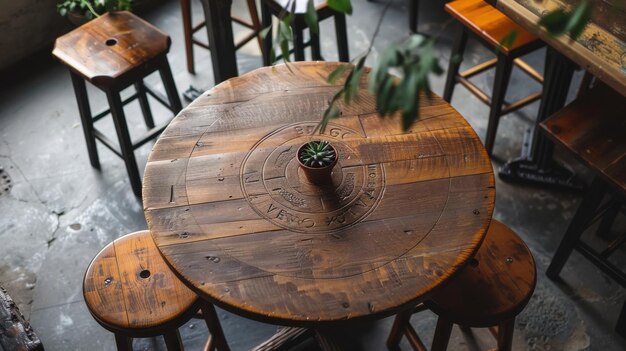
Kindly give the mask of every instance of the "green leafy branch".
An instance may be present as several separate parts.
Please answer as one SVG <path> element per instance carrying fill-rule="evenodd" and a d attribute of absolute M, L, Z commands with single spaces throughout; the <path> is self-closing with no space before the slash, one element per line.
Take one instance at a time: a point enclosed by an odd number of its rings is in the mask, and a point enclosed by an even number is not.
<path fill-rule="evenodd" d="M 131 0 L 61 0 L 57 5 L 57 11 L 61 16 L 65 16 L 70 12 L 75 12 L 80 10 L 89 20 L 107 11 L 118 10 L 131 10 Z"/>

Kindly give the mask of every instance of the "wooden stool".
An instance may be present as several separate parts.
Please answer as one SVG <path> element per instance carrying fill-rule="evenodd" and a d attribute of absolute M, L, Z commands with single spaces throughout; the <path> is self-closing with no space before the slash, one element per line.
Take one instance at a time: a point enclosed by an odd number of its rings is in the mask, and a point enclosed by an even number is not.
<path fill-rule="evenodd" d="M 160 134 L 167 125 L 155 126 L 147 97 L 148 93 L 176 115 L 182 108 L 166 55 L 169 50 L 171 42 L 170 38 L 160 30 L 129 12 L 123 11 L 105 14 L 56 39 L 53 55 L 69 68 L 77 100 L 91 164 L 94 168 L 101 169 L 96 146 L 96 138 L 124 160 L 133 190 L 137 196 L 141 196 L 141 179 L 134 154 L 134 150 Z M 122 106 L 138 98 L 149 131 L 133 144 L 131 140 Z M 110 109 L 92 116 L 87 94 L 85 79 L 106 93 Z M 120 150 L 102 133 L 94 127 L 93 123 L 111 113 L 120 145 Z M 168 97 L 164 97 L 144 85 L 143 78 L 158 70 Z M 122 101 L 119 92 L 133 84 L 137 93 Z"/>
<path fill-rule="evenodd" d="M 431 350 L 446 350 L 453 324 L 459 324 L 465 332 L 472 327 L 480 328 L 489 327 L 498 341 L 498 351 L 510 350 L 514 331 L 515 317 L 523 310 L 533 293 L 536 281 L 536 270 L 532 255 L 525 243 L 512 231 L 498 221 L 492 220 L 489 230 L 483 243 L 469 265 L 441 289 L 437 291 L 432 299 L 412 310 L 398 314 L 387 342 L 389 349 L 397 349 L 402 333 L 406 335 L 411 346 L 416 350 L 426 350 L 409 321 L 412 314 L 427 307 L 439 316 Z"/>
<path fill-rule="evenodd" d="M 544 78 L 531 67 L 519 58 L 524 55 L 541 47 L 545 44 L 535 36 L 522 28 L 494 7 L 481 0 L 457 0 L 446 4 L 444 9 L 460 22 L 461 29 L 453 45 L 443 98 L 450 103 L 455 85 L 459 83 L 466 87 L 470 92 L 490 107 L 485 146 L 489 155 L 492 153 L 500 116 L 513 112 L 541 98 L 541 92 L 535 93 L 510 104 L 505 104 L 505 97 L 514 63 L 532 78 L 542 84 Z M 459 73 L 460 66 L 469 34 L 493 51 L 497 51 L 496 58 Z M 495 66 L 496 70 L 493 88 L 493 96 L 489 96 L 475 85 L 468 79 Z M 513 31 L 518 33 L 515 42 L 509 47 L 501 47 L 500 42 L 504 37 Z"/>
<path fill-rule="evenodd" d="M 611 240 L 601 252 L 581 240 L 582 232 L 597 220 L 602 219 L 597 232 L 601 236 L 609 230 L 622 205 L 626 203 L 626 129 L 626 121 L 623 117 L 626 98 L 599 82 L 594 87 L 585 92 L 573 102 L 546 120 L 541 123 L 542 131 L 558 145 L 563 146 L 595 174 L 594 180 L 588 188 L 558 247 L 546 272 L 549 279 L 557 279 L 573 250 L 577 250 L 595 265 L 619 284 L 626 288 L 626 274 L 622 268 L 609 261 L 610 256 L 622 245 L 626 242 L 626 232 Z M 626 303 L 624 303 L 615 330 L 626 338 Z M 608 194 L 609 200 L 603 203 Z"/>
<path fill-rule="evenodd" d="M 311 48 L 312 60 L 323 60 L 321 53 L 319 33 L 314 33 L 310 30 L 310 42 L 305 44 L 303 38 L 303 32 L 307 27 L 305 20 L 305 15 L 307 7 L 307 0 L 293 0 L 295 3 L 295 17 L 292 25 L 292 29 L 294 37 L 294 46 L 293 50 L 296 61 L 305 61 L 305 46 L 310 44 Z M 330 17 L 334 17 L 336 35 L 339 58 L 339 61 L 349 62 L 349 53 L 347 36 L 345 15 L 330 8 L 325 0 L 314 0 L 318 17 L 318 21 L 322 21 Z M 262 6 L 261 7 L 263 28 L 269 27 L 272 23 L 272 15 L 278 17 L 284 12 L 291 13 L 292 0 L 261 0 Z M 270 56 L 272 45 L 272 35 L 268 35 L 264 38 L 263 61 L 265 66 L 272 64 Z"/>
<path fill-rule="evenodd" d="M 191 7 L 191 0 L 180 0 L 183 23 L 185 45 L 187 62 L 187 69 L 189 73 L 195 74 L 195 69 L 193 51 L 194 44 L 204 48 L 210 50 L 208 43 L 205 41 L 201 41 L 195 38 L 194 34 L 206 26 L 205 20 L 195 26 L 192 24 Z M 256 37 L 260 48 L 262 49 L 262 39 L 260 35 L 262 28 L 259 19 L 255 0 L 246 0 L 251 20 L 251 23 L 245 20 L 235 16 L 231 16 L 231 20 L 247 28 L 252 29 L 251 33 L 239 41 L 235 46 L 235 50 L 237 50 L 246 44 L 251 40 Z"/>
<path fill-rule="evenodd" d="M 206 348 L 212 350 L 216 346 L 220 351 L 229 349 L 225 339 L 215 310 L 212 305 L 201 300 L 179 280 L 169 268 L 154 243 L 149 231 L 141 231 L 126 235 L 113 241 L 97 254 L 87 269 L 84 280 L 83 289 L 86 304 L 93 317 L 106 329 L 114 333 L 119 350 L 132 350 L 132 338 L 163 335 L 169 351 L 182 349 L 178 328 L 185 323 L 201 309 L 211 335 Z"/>

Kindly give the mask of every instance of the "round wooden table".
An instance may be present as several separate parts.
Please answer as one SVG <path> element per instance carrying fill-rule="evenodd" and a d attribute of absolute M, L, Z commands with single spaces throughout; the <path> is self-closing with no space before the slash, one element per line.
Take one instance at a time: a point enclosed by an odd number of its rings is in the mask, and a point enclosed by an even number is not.
<path fill-rule="evenodd" d="M 175 118 L 156 143 L 145 170 L 143 196 L 145 214 L 155 242 L 168 263 L 184 282 L 203 298 L 237 314 L 282 325 L 317 327 L 341 321 L 390 315 L 420 301 L 463 266 L 478 250 L 491 220 L 495 195 L 492 165 L 475 131 L 450 105 L 437 96 L 421 98 L 421 117 L 408 133 L 401 132 L 399 118 L 381 119 L 375 112 L 375 100 L 366 90 L 366 80 L 362 80 L 363 95 L 350 106 L 341 106 L 342 116 L 332 121 L 323 135 L 313 137 L 330 141 L 338 151 L 339 161 L 333 172 L 331 185 L 319 187 L 307 182 L 294 157 L 299 146 L 311 139 L 310 135 L 339 86 L 326 83 L 326 77 L 339 63 L 305 62 L 260 69 L 222 83 L 193 102 Z"/>

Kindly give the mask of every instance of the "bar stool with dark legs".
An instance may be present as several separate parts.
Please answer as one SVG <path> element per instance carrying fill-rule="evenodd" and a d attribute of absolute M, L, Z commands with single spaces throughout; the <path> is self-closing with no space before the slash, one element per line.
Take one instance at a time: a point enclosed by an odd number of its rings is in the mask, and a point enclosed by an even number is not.
<path fill-rule="evenodd" d="M 97 322 L 106 329 L 114 333 L 118 350 L 132 350 L 132 338 L 138 338 L 163 336 L 168 350 L 183 350 L 178 329 L 193 317 L 204 319 L 211 334 L 205 346 L 205 350 L 229 351 L 229 349 L 214 307 L 209 303 L 201 300 L 178 279 L 163 259 L 148 230 L 125 235 L 115 240 L 98 253 L 89 266 L 84 277 L 83 292 L 88 309 Z"/>
<path fill-rule="evenodd" d="M 183 23 L 185 46 L 187 62 L 187 68 L 188 72 L 194 74 L 195 72 L 194 55 L 193 50 L 195 45 L 202 47 L 206 49 L 210 50 L 208 43 L 197 39 L 194 36 L 195 33 L 205 28 L 207 22 L 203 21 L 196 25 L 193 25 L 192 20 L 191 0 L 180 0 Z M 235 46 L 235 50 L 237 50 L 256 37 L 260 48 L 262 48 L 262 39 L 260 35 L 262 28 L 259 19 L 255 0 L 246 0 L 250 16 L 250 22 L 235 16 L 231 16 L 232 21 L 252 30 L 252 32 L 240 40 Z"/>
<path fill-rule="evenodd" d="M 522 28 L 494 7 L 482 0 L 456 0 L 446 4 L 444 9 L 460 22 L 460 32 L 454 41 L 443 97 L 445 101 L 451 101 L 455 85 L 459 82 L 481 101 L 490 107 L 485 146 L 489 155 L 492 153 L 500 116 L 513 112 L 541 98 L 541 92 L 537 92 L 510 104 L 505 104 L 505 97 L 513 66 L 516 65 L 536 81 L 543 84 L 543 77 L 531 67 L 519 58 L 543 46 L 543 42 L 535 36 Z M 496 58 L 459 73 L 459 70 L 469 34 L 491 50 L 498 53 Z M 495 66 L 496 70 L 491 98 L 468 79 Z M 500 41 L 513 31 L 517 32 L 517 38 L 510 47 L 500 46 Z"/>
<path fill-rule="evenodd" d="M 301 61 L 305 60 L 305 47 L 310 44 L 311 48 L 312 60 L 323 60 L 321 53 L 319 33 L 314 33 L 310 30 L 310 43 L 305 43 L 303 37 L 303 33 L 307 26 L 304 18 L 306 12 L 308 0 L 293 0 L 295 3 L 295 17 L 292 26 L 294 38 L 294 47 L 293 49 L 295 61 Z M 349 54 L 345 14 L 336 11 L 330 8 L 325 0 L 314 0 L 318 17 L 318 21 L 322 21 L 330 17 L 334 18 L 335 27 L 339 58 L 339 61 L 345 62 L 349 62 Z M 272 24 L 272 15 L 278 17 L 284 12 L 292 12 L 291 4 L 294 3 L 290 0 L 261 0 L 262 24 L 264 29 L 268 27 Z M 270 56 L 272 45 L 272 36 L 268 34 L 264 40 L 263 57 L 263 62 L 265 66 L 272 64 Z"/>
<path fill-rule="evenodd" d="M 135 149 L 158 136 L 168 124 L 155 126 L 147 97 L 148 93 L 176 115 L 182 108 L 166 55 L 169 50 L 171 42 L 169 36 L 147 22 L 129 12 L 123 11 L 105 14 L 56 39 L 53 55 L 69 68 L 77 100 L 91 164 L 94 168 L 101 169 L 96 146 L 96 138 L 124 160 L 133 191 L 137 196 L 141 196 L 141 179 L 134 153 Z M 138 98 L 148 130 L 143 136 L 133 143 L 130 137 L 123 106 Z M 88 81 L 106 93 L 110 108 L 92 116 L 85 81 Z M 119 142 L 119 148 L 101 132 L 95 128 L 94 122 L 111 113 Z M 167 97 L 146 87 L 143 80 L 147 75 L 159 70 Z M 137 92 L 126 100 L 121 99 L 120 92 L 133 84 Z"/>
<path fill-rule="evenodd" d="M 572 252 L 576 250 L 621 286 L 626 288 L 626 271 L 609 258 L 626 242 L 626 232 L 609 239 L 607 233 L 610 229 L 620 209 L 626 202 L 626 126 L 624 114 L 626 98 L 600 82 L 588 90 L 585 82 L 583 86 L 583 91 L 577 99 L 541 123 L 542 131 L 552 140 L 573 155 L 594 173 L 594 179 L 588 187 L 576 212 L 570 222 L 546 272 L 548 278 L 556 280 Z M 608 244 L 601 250 L 588 244 L 581 238 L 586 229 L 601 218 L 597 232 L 599 236 L 608 239 Z M 626 303 L 624 303 L 615 328 L 621 336 L 626 337 Z"/>
<path fill-rule="evenodd" d="M 463 332 L 470 333 L 470 328 L 489 328 L 497 341 L 497 351 L 511 351 L 516 316 L 522 311 L 532 296 L 536 282 L 536 269 L 532 254 L 523 241 L 511 230 L 500 222 L 493 220 L 484 241 L 475 256 L 466 267 L 435 293 L 432 299 L 409 310 L 397 315 L 386 345 L 391 350 L 397 350 L 400 340 L 404 334 L 414 350 L 426 350 L 425 346 L 410 323 L 410 317 L 414 313 L 429 309 L 438 315 L 438 320 L 431 349 L 433 351 L 441 351 L 447 348 L 453 325 L 458 324 Z"/>

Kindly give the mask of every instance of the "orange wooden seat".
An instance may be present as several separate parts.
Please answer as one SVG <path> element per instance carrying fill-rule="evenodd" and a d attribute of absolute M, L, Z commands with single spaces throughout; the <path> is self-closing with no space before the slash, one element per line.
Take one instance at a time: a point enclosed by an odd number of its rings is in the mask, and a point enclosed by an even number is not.
<path fill-rule="evenodd" d="M 155 126 L 147 94 L 176 114 L 182 109 L 167 57 L 171 42 L 169 36 L 147 22 L 129 12 L 121 11 L 107 13 L 58 38 L 55 43 L 52 54 L 69 68 L 77 101 L 91 165 L 97 169 L 101 169 L 96 144 L 96 139 L 124 160 L 132 188 L 137 197 L 141 196 L 141 178 L 133 151 L 157 136 L 166 127 L 167 123 Z M 123 108 L 128 103 L 138 98 L 148 131 L 134 142 L 131 140 Z M 92 83 L 106 94 L 110 108 L 100 113 L 92 114 L 87 93 L 85 81 Z M 118 137 L 119 147 L 100 131 L 94 127 L 94 122 L 111 113 Z M 159 71 L 167 97 L 145 86 L 143 79 L 154 71 Z M 137 93 L 123 101 L 120 96 L 120 92 L 133 84 Z"/>
<path fill-rule="evenodd" d="M 110 243 L 96 256 L 87 269 L 84 280 L 83 289 L 86 304 L 93 317 L 106 329 L 115 333 L 118 349 L 123 350 L 132 349 L 131 338 L 163 335 L 169 350 L 181 349 L 181 344 L 178 328 L 194 316 L 200 308 L 212 335 L 209 348 L 213 350 L 215 344 L 219 350 L 229 350 L 213 305 L 201 300 L 175 276 L 161 256 L 148 230 L 126 235 Z"/>
<path fill-rule="evenodd" d="M 494 46 L 499 46 L 502 39 L 508 34 L 514 30 L 518 33 L 515 42 L 509 47 L 503 47 L 502 50 L 505 54 L 508 54 L 538 40 L 538 37 L 524 29 L 508 17 L 494 7 L 490 5 L 483 0 L 456 0 L 446 4 L 445 9 L 449 13 L 463 25 L 470 29 L 477 35 Z"/>
<path fill-rule="evenodd" d="M 489 230 L 482 245 L 467 267 L 463 270 L 448 283 L 435 293 L 434 297 L 416 309 L 418 311 L 424 310 L 426 306 L 439 316 L 437 326 L 433 340 L 432 350 L 446 350 L 453 324 L 458 324 L 465 329 L 473 327 L 481 328 L 497 326 L 497 328 L 490 328 L 498 340 L 498 351 L 510 350 L 514 330 L 515 318 L 524 308 L 532 295 L 536 282 L 536 270 L 533 257 L 525 243 L 510 229 L 497 221 L 492 220 Z M 417 350 L 425 350 L 424 346 L 409 322 L 410 317 L 415 311 L 409 310 L 398 315 L 387 343 L 389 349 L 396 349 L 402 335 L 406 334 L 411 345 Z"/>
<path fill-rule="evenodd" d="M 489 155 L 492 153 L 500 116 L 513 112 L 541 98 L 541 91 L 511 103 L 505 103 L 505 97 L 514 64 L 536 81 L 543 83 L 543 77 L 531 67 L 519 58 L 520 57 L 543 46 L 543 42 L 535 36 L 518 25 L 494 7 L 482 0 L 456 0 L 446 4 L 445 9 L 460 23 L 461 29 L 454 43 L 443 96 L 444 100 L 451 101 L 455 85 L 459 82 L 481 101 L 490 106 L 489 118 L 485 140 L 485 146 Z M 463 72 L 458 73 L 469 34 L 496 53 L 496 58 L 470 68 Z M 495 77 L 491 97 L 468 79 L 493 67 L 495 67 Z M 510 46 L 501 45 L 502 40 L 513 31 L 517 33 L 516 38 Z"/>

